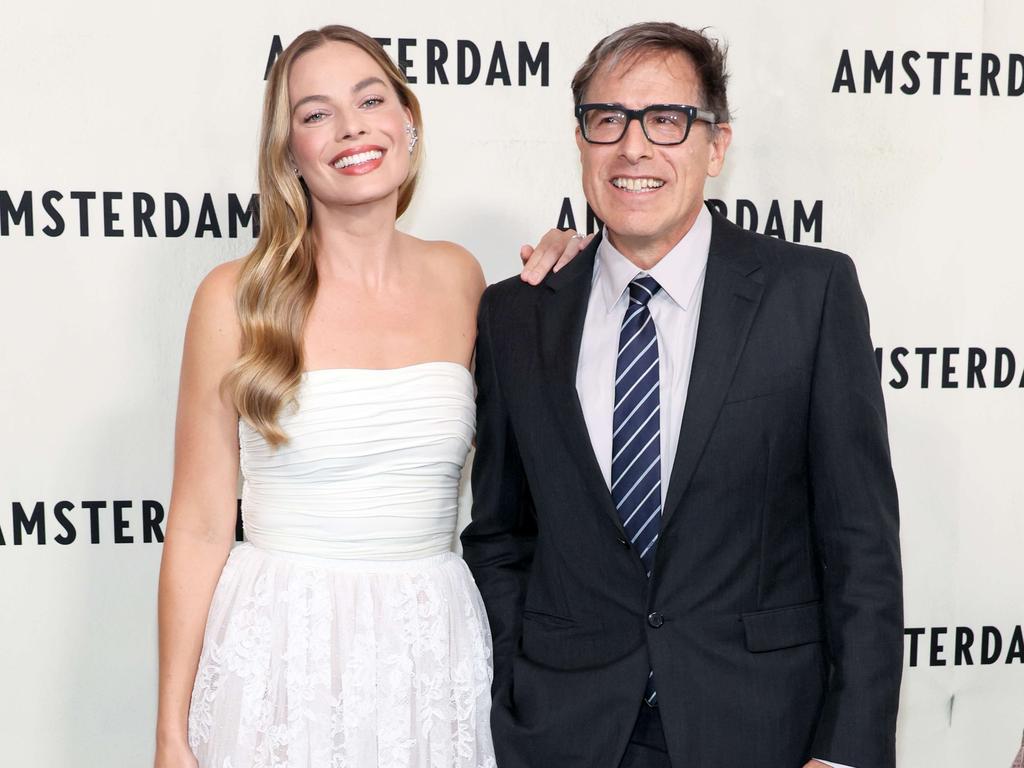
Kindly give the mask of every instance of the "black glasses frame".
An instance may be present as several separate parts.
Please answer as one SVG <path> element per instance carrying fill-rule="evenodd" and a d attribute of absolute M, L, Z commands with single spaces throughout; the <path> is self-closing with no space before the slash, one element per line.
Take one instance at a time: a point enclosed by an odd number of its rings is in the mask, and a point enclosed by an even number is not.
<path fill-rule="evenodd" d="M 705 122 L 713 125 L 718 123 L 717 115 L 713 112 L 690 105 L 672 104 L 654 104 L 638 110 L 629 109 L 620 104 L 610 103 L 585 103 L 577 106 L 575 112 L 583 138 L 589 143 L 606 145 L 618 143 L 625 135 L 632 120 L 638 121 L 647 140 L 653 144 L 664 146 L 673 146 L 681 144 L 687 139 L 693 122 L 698 121 Z M 671 111 L 686 115 L 687 119 L 685 131 L 682 140 L 671 142 L 654 140 L 648 133 L 646 124 L 644 119 L 647 113 L 655 111 Z M 586 113 L 596 109 L 615 111 L 625 115 L 626 119 L 619 137 L 612 141 L 595 141 L 588 136 L 585 119 Z"/>

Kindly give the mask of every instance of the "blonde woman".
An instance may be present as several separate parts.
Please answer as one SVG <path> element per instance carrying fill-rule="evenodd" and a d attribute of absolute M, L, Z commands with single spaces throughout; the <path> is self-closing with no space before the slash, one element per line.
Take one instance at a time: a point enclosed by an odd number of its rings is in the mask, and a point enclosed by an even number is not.
<path fill-rule="evenodd" d="M 160 683 L 156 768 L 352 767 L 479 768 L 495 765 L 490 735 L 490 634 L 482 602 L 464 562 L 451 552 L 459 475 L 475 432 L 474 388 L 470 371 L 478 302 L 485 283 L 474 257 L 452 243 L 422 241 L 395 230 L 395 222 L 411 201 L 422 150 L 420 109 L 403 76 L 376 42 L 351 28 L 335 26 L 302 34 L 279 56 L 267 85 L 259 162 L 262 220 L 260 240 L 247 258 L 215 268 L 197 290 L 186 333 L 177 419 L 174 483 L 160 579 Z M 552 231 L 535 254 L 526 246 L 527 272 L 546 273 L 558 256 L 571 258 L 582 244 Z M 238 470 L 242 472 L 247 542 L 233 549 Z"/>

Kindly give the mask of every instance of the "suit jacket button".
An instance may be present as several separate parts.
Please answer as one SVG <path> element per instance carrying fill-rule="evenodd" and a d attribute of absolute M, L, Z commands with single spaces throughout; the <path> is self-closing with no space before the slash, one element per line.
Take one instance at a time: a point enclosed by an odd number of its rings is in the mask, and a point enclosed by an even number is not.
<path fill-rule="evenodd" d="M 655 612 L 650 613 L 647 619 L 649 625 L 654 628 L 660 628 L 664 623 L 664 618 L 659 612 L 655 611 Z"/>

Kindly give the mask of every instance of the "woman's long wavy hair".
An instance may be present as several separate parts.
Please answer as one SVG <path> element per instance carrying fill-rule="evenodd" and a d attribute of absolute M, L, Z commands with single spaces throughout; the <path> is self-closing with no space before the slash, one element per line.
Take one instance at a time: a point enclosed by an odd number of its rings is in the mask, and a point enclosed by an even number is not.
<path fill-rule="evenodd" d="M 298 57 L 331 41 L 350 43 L 362 49 L 383 69 L 403 106 L 409 109 L 421 138 L 411 155 L 409 174 L 398 190 L 397 215 L 401 216 L 411 202 L 422 157 L 422 122 L 419 104 L 404 75 L 374 39 L 350 27 L 334 25 L 302 33 L 278 56 L 266 85 L 259 154 L 260 234 L 256 244 L 243 263 L 237 287 L 236 308 L 241 327 L 241 355 L 222 383 L 232 398 L 239 415 L 275 447 L 288 441 L 278 421 L 282 406 L 294 400 L 303 372 L 302 333 L 318 288 L 311 206 L 307 188 L 291 167 L 289 148 L 291 114 L 288 89 L 290 68 Z"/>

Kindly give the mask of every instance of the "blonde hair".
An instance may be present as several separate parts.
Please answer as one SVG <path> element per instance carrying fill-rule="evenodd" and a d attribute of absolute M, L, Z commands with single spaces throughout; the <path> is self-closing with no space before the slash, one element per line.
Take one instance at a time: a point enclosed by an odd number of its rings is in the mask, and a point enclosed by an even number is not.
<path fill-rule="evenodd" d="M 318 287 L 311 208 L 307 188 L 292 170 L 289 154 L 291 113 L 288 90 L 289 70 L 298 57 L 331 41 L 350 43 L 365 51 L 384 71 L 402 105 L 409 109 L 421 138 L 411 154 L 409 173 L 398 190 L 397 215 L 401 216 L 411 203 L 422 158 L 422 123 L 420 107 L 402 72 L 374 39 L 350 27 L 333 25 L 301 33 L 279 56 L 272 69 L 265 92 L 258 166 L 260 197 L 260 236 L 242 265 L 236 293 L 236 308 L 241 328 L 241 356 L 222 382 L 240 415 L 274 447 L 288 441 L 278 421 L 282 407 L 295 398 L 303 370 L 302 333 Z"/>

